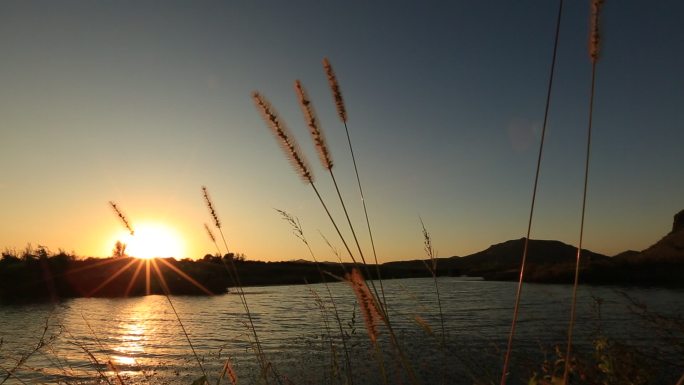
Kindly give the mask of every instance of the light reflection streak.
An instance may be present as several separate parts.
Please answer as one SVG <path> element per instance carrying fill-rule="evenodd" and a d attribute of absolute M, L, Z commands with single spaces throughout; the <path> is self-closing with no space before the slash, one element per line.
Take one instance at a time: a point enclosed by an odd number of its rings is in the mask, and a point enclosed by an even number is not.
<path fill-rule="evenodd" d="M 137 366 L 141 363 L 136 359 L 145 353 L 144 341 L 148 339 L 146 326 L 144 316 L 149 310 L 148 306 L 144 300 L 139 305 L 135 307 L 129 319 L 122 323 L 119 329 L 123 329 L 118 339 L 117 344 L 111 348 L 116 353 L 111 356 L 112 361 L 117 365 L 128 366 Z M 126 374 L 142 374 L 137 371 L 126 370 Z"/>

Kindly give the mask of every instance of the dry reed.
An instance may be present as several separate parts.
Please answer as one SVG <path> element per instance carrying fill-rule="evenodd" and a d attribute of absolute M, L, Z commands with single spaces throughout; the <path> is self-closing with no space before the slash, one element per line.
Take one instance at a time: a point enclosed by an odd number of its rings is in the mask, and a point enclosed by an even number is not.
<path fill-rule="evenodd" d="M 271 128 L 286 156 L 290 161 L 295 170 L 305 182 L 313 183 L 313 175 L 306 159 L 300 151 L 298 143 L 295 141 L 285 123 L 279 118 L 278 114 L 268 101 L 258 92 L 254 92 L 252 95 L 258 110 L 269 127 Z"/>
<path fill-rule="evenodd" d="M 598 60 L 600 48 L 600 37 L 599 20 L 601 8 L 603 4 L 603 0 L 592 0 L 591 5 L 590 29 L 589 50 L 590 58 L 593 64 Z"/>
<path fill-rule="evenodd" d="M 135 235 L 134 234 L 134 231 L 126 217 L 118 207 L 113 201 L 109 201 L 110 206 L 111 206 L 128 231 L 129 231 L 131 236 Z"/>
<path fill-rule="evenodd" d="M 354 268 L 350 273 L 346 274 L 345 278 L 347 282 L 352 288 L 359 304 L 364 320 L 368 335 L 373 344 L 377 344 L 378 330 L 377 326 L 384 321 L 382 317 L 375 300 L 366 283 L 362 275 L 358 269 Z"/>
<path fill-rule="evenodd" d="M 270 366 L 268 364 L 256 330 L 252 316 L 233 258 L 229 258 L 228 263 L 224 258 L 220 258 L 224 267 L 233 281 L 238 293 L 242 305 L 248 318 L 249 326 L 253 334 L 257 359 L 261 368 L 263 380 L 268 384 L 268 371 Z M 228 252 L 228 248 L 226 239 L 221 227 L 217 212 L 205 185 L 202 189 L 204 201 L 211 215 L 214 220 L 222 240 L 226 253 Z M 219 255 L 221 255 L 220 249 L 213 234 L 205 223 L 205 228 L 216 248 Z"/>
<path fill-rule="evenodd" d="M 271 128 L 286 156 L 291 162 L 302 179 L 311 186 L 330 220 L 353 262 L 358 264 L 346 240 L 316 186 L 313 180 L 313 176 L 309 169 L 308 165 L 299 150 L 297 143 L 291 136 L 285 125 L 271 106 L 256 90 L 252 95 L 257 108 L 270 128 Z M 407 373 L 411 382 L 415 384 L 419 383 L 414 371 L 404 353 L 394 332 L 385 308 L 375 306 L 380 318 L 387 326 L 391 342 L 397 353 L 401 362 Z M 368 267 L 355 234 L 345 205 L 331 169 L 329 170 L 348 223 L 350 227 L 363 262 L 363 266 L 368 272 Z M 370 296 L 376 305 L 381 302 L 373 281 L 370 282 L 376 297 Z M 377 351 L 379 346 L 375 345 Z M 379 270 L 376 262 L 376 268 Z"/>
<path fill-rule="evenodd" d="M 510 360 L 520 307 L 520 303 L 524 281 L 524 277 L 527 259 L 528 249 L 532 226 L 540 173 L 542 159 L 548 121 L 556 62 L 560 37 L 560 29 L 563 11 L 563 0 L 559 0 L 559 4 L 556 19 L 554 42 L 549 72 L 543 121 L 537 159 L 536 168 L 526 234 L 524 239 L 524 243 L 517 288 L 515 297 L 513 314 L 509 333 L 507 343 L 502 370 L 500 384 L 506 385 L 509 373 Z"/>
<path fill-rule="evenodd" d="M 224 364 L 221 374 L 219 377 L 219 384 L 221 379 L 227 377 L 230 381 L 232 385 L 237 385 L 238 383 L 238 379 L 237 375 L 232 366 L 232 364 L 230 358 L 227 358 L 225 363 Z"/>
<path fill-rule="evenodd" d="M 296 79 L 295 84 L 295 88 L 303 114 L 304 114 L 307 126 L 308 127 L 313 140 L 321 162 L 326 169 L 330 170 L 333 166 L 332 158 L 325 139 L 323 132 L 320 128 L 319 122 L 312 104 L 307 94 L 300 81 Z"/>
<path fill-rule="evenodd" d="M 314 112 L 312 104 L 299 80 L 295 81 L 295 87 L 299 101 L 300 106 L 302 110 L 313 141 L 319 155 L 323 167 L 328 170 L 334 185 L 340 203 L 359 254 L 366 273 L 370 278 L 370 273 L 368 266 L 346 206 L 333 171 L 333 165 L 328 147 Z M 371 285 L 377 297 L 380 298 L 372 280 Z"/>
<path fill-rule="evenodd" d="M 585 165 L 579 237 L 576 259 L 572 294 L 570 318 L 568 328 L 563 381 L 564 385 L 569 383 L 573 334 L 576 316 L 576 310 L 577 292 L 579 280 L 579 270 L 581 262 L 581 254 L 583 243 L 585 218 L 590 160 L 594 99 L 595 93 L 596 71 L 598 59 L 600 38 L 599 37 L 599 15 L 603 0 L 592 0 L 590 20 L 591 24 L 590 37 L 590 46 L 589 53 L 591 61 L 591 76 L 588 115 L 587 134 L 585 156 Z"/>
<path fill-rule="evenodd" d="M 333 96 L 333 98 L 337 108 L 338 114 L 344 125 L 348 144 L 354 168 L 357 184 L 366 222 L 375 264 L 376 266 L 376 272 L 380 287 L 380 292 L 382 296 L 381 306 L 388 320 L 389 320 L 389 313 L 387 307 L 387 302 L 385 296 L 383 283 L 378 261 L 376 249 L 366 203 L 357 165 L 356 158 L 354 153 L 349 131 L 347 124 L 347 116 L 344 102 L 338 81 L 331 64 L 327 58 L 324 57 L 323 64 Z M 374 283 L 371 281 L 373 288 L 377 293 Z"/>
<path fill-rule="evenodd" d="M 339 330 L 345 356 L 345 363 L 347 379 L 347 384 L 352 385 L 353 383 L 351 360 L 342 324 L 337 307 L 336 303 L 324 274 L 316 257 L 305 235 L 299 219 L 293 216 L 284 210 L 276 209 L 276 210 L 291 227 L 294 235 L 304 243 L 308 251 L 314 262 L 323 282 L 327 292 Z M 331 348 L 334 354 L 334 346 L 331 339 Z M 344 270 L 345 268 L 340 259 L 340 264 Z M 328 241 L 328 245 L 332 248 L 332 246 Z M 337 255 L 337 251 L 333 249 L 335 254 Z M 325 319 L 327 329 L 327 318 L 326 321 Z"/>
<path fill-rule="evenodd" d="M 206 186 L 202 186 L 202 190 L 204 199 L 207 206 L 214 221 L 214 223 L 217 229 L 221 229 L 221 224 L 217 214 L 215 210 L 207 189 Z M 210 237 L 214 240 L 214 237 L 209 228 L 205 223 L 205 227 L 209 233 Z"/>
<path fill-rule="evenodd" d="M 440 346 L 442 350 L 442 384 L 444 384 L 446 380 L 446 368 L 447 364 L 446 349 L 446 338 L 445 325 L 441 299 L 437 277 L 437 264 L 436 253 L 432 243 L 432 239 L 421 217 L 420 219 L 424 241 L 424 250 L 429 260 L 429 263 L 424 261 L 433 278 L 440 319 L 441 333 Z"/>
<path fill-rule="evenodd" d="M 342 95 L 335 73 L 328 59 L 324 57 L 323 64 L 332 93 L 340 120 L 345 123 L 347 122 L 347 114 L 344 101 Z"/>
<path fill-rule="evenodd" d="M 207 224 L 205 222 L 204 227 L 211 241 L 215 244 L 216 244 L 216 239 L 213 233 Z"/>

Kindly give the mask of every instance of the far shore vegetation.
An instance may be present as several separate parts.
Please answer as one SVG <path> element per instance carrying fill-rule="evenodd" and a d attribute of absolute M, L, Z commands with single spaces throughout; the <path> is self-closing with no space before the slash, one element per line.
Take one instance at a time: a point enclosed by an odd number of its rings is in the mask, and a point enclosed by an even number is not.
<path fill-rule="evenodd" d="M 151 274 L 150 285 L 146 288 L 144 269 L 150 262 L 125 255 L 125 244 L 117 243 L 114 247 L 112 256 L 107 258 L 81 257 L 61 249 L 55 252 L 43 246 L 33 247 L 29 245 L 20 251 L 5 248 L 0 259 L 0 301 L 51 299 L 91 296 L 96 297 L 118 297 L 151 294 L 163 294 L 163 289 L 155 274 Z M 223 294 L 235 286 L 223 263 L 233 262 L 244 286 L 278 285 L 320 283 L 327 279 L 319 270 L 322 266 L 328 281 L 335 281 L 334 277 L 340 277 L 357 265 L 353 263 L 320 262 L 320 266 L 313 262 L 302 260 L 274 262 L 251 260 L 243 254 L 230 252 L 223 255 L 207 254 L 198 259 L 185 259 L 164 258 L 157 264 L 167 281 L 171 293 L 194 295 Z M 684 287 L 684 259 L 667 254 L 666 246 L 683 236 L 678 232 L 670 234 L 644 252 L 626 252 L 609 257 L 583 249 L 586 261 L 581 268 L 582 275 L 581 284 L 638 286 Z M 422 277 L 442 276 L 481 278 L 487 280 L 515 281 L 518 277 L 519 259 L 524 243 L 524 238 L 500 243 L 468 256 L 388 262 L 363 271 L 371 279 L 378 279 L 378 271 L 383 279 Z M 571 284 L 573 277 L 575 247 L 557 241 L 529 240 L 527 282 Z M 191 277 L 197 284 L 183 278 L 183 274 Z M 654 250 L 661 250 L 661 254 L 653 255 Z M 426 264 L 435 268 L 427 269 Z"/>

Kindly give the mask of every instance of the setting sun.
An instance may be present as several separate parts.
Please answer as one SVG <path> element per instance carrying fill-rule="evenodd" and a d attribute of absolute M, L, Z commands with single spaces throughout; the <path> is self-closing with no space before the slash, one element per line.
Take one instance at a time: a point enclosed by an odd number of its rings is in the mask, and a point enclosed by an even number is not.
<path fill-rule="evenodd" d="M 124 232 L 119 233 L 112 245 L 118 240 L 126 245 L 125 254 L 142 259 L 148 259 L 158 257 L 172 257 L 183 258 L 183 243 L 181 237 L 172 229 L 164 225 L 155 223 L 143 223 L 136 226 L 134 235 Z"/>

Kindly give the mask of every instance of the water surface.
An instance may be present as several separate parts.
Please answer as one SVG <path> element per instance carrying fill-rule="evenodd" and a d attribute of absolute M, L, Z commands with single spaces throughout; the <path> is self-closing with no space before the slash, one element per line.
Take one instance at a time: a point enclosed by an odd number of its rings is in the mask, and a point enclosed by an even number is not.
<path fill-rule="evenodd" d="M 211 382 L 215 383 L 226 359 L 230 359 L 241 384 L 258 383 L 259 373 L 252 347 L 254 339 L 238 295 L 228 294 L 212 297 L 170 296 L 178 318 L 165 296 L 152 296 L 114 299 L 90 298 L 69 299 L 57 304 L 0 305 L 0 373 L 4 374 L 37 345 L 44 330 L 46 345 L 30 357 L 7 383 L 96 383 L 104 375 L 112 380 L 115 373 L 106 363 L 110 360 L 125 383 L 189 384 L 203 374 L 179 323 L 180 319 Z M 516 283 L 463 280 L 456 278 L 439 278 L 447 348 L 441 349 L 441 327 L 434 285 L 432 279 L 407 279 L 384 281 L 392 325 L 413 368 L 424 383 L 435 383 L 444 375 L 450 384 L 473 384 L 472 378 L 495 380 L 500 369 L 503 351 L 510 326 Z M 331 357 L 331 338 L 340 367 L 343 363 L 340 333 L 325 285 L 254 287 L 245 289 L 254 324 L 267 357 L 280 376 L 298 384 L 331 383 L 330 376 L 344 380 Z M 651 288 L 582 287 L 579 294 L 576 339 L 579 352 L 590 354 L 593 340 L 598 332 L 639 347 L 646 353 L 663 359 L 662 383 L 674 383 L 678 372 L 684 371 L 683 355 L 670 354 L 671 343 L 662 338 L 668 332 L 635 315 L 631 300 L 647 304 L 650 311 L 671 315 L 684 313 L 683 291 Z M 538 370 L 545 356 L 553 358 L 553 346 L 564 342 L 569 312 L 571 286 L 529 284 L 524 287 L 521 314 L 514 346 L 512 383 L 522 383 L 534 369 Z M 355 383 L 366 384 L 380 383 L 378 363 L 352 292 L 345 283 L 329 284 L 348 341 Z M 387 330 L 380 326 L 380 343 L 385 353 L 384 363 L 391 383 L 406 383 L 399 363 L 389 346 Z M 674 330 L 676 338 L 683 338 L 681 330 Z M 602 302 L 600 314 L 596 305 L 597 297 Z"/>

